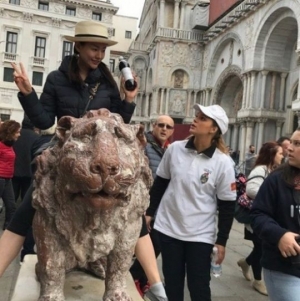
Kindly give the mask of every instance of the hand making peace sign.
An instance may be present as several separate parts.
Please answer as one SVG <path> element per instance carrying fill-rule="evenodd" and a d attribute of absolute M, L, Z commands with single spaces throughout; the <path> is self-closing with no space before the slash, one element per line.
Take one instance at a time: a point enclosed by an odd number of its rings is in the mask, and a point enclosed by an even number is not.
<path fill-rule="evenodd" d="M 14 80 L 20 91 L 20 92 L 26 96 L 32 92 L 32 86 L 28 78 L 27 73 L 25 69 L 23 64 L 21 62 L 18 66 L 16 63 L 11 63 L 11 67 L 12 66 L 14 70 L 13 74 L 14 78 Z"/>

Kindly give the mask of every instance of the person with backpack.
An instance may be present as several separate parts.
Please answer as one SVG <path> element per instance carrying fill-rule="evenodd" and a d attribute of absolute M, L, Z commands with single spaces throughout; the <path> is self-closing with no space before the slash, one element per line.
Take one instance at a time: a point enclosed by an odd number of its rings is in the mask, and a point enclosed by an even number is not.
<path fill-rule="evenodd" d="M 255 200 L 256 195 L 265 178 L 269 175 L 269 173 L 275 169 L 280 165 L 283 158 L 283 152 L 282 147 L 275 142 L 265 142 L 260 150 L 257 158 L 255 162 L 254 167 L 250 173 L 246 185 L 246 194 L 250 199 Z M 245 230 L 244 239 L 253 241 L 253 248 L 250 254 L 245 258 L 241 258 L 237 263 L 241 269 L 246 280 L 251 281 L 252 279 L 250 272 L 250 265 L 253 272 L 254 278 L 252 286 L 255 290 L 264 295 L 269 295 L 265 286 L 262 280 L 262 267 L 260 262 L 262 255 L 262 248 L 261 241 L 256 234 L 254 234 L 250 224 L 245 224 Z"/>

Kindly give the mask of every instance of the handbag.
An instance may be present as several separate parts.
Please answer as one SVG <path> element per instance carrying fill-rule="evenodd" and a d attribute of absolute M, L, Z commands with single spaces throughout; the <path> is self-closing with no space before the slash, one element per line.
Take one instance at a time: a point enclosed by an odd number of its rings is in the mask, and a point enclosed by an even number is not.
<path fill-rule="evenodd" d="M 236 203 L 235 210 L 235 219 L 240 223 L 247 224 L 251 224 L 250 209 L 249 209 L 246 207 L 241 206 L 239 203 Z"/>
<path fill-rule="evenodd" d="M 245 191 L 239 196 L 238 196 L 235 207 L 235 212 L 234 216 L 236 220 L 240 223 L 247 224 L 251 224 L 250 210 L 253 204 L 253 201 L 255 201 L 248 196 L 247 195 Z M 244 185 L 249 181 L 255 178 L 261 177 L 261 178 L 265 179 L 265 177 L 259 175 L 249 178 L 244 184 Z M 245 190 L 245 186 L 244 189 L 242 190 Z"/>
<path fill-rule="evenodd" d="M 246 192 L 239 196 L 239 197 L 237 201 L 237 202 L 241 207 L 245 207 L 246 208 L 251 209 L 251 208 L 253 204 L 253 199 L 249 197 L 246 193 Z"/>

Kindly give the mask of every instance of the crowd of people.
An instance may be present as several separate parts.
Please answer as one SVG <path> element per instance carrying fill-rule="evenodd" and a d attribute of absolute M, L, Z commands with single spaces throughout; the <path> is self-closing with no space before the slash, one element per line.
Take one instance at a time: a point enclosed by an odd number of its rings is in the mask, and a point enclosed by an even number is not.
<path fill-rule="evenodd" d="M 169 115 L 161 115 L 153 122 L 151 130 L 145 134 L 147 142 L 144 153 L 148 158 L 154 181 L 150 194 L 150 204 L 143 218 L 141 233 L 135 248 L 135 260 L 130 270 L 138 290 L 145 300 L 156 301 L 184 301 L 185 277 L 192 301 L 211 301 L 210 276 L 211 257 L 213 248 L 218 249 L 216 264 L 221 264 L 225 257 L 226 245 L 233 222 L 236 203 L 236 176 L 234 167 L 239 161 L 239 151 L 230 154 L 222 137 L 228 130 L 229 121 L 224 109 L 218 105 L 203 106 L 195 103 L 195 116 L 189 130 L 190 135 L 186 140 L 170 143 L 169 139 L 174 134 L 174 121 Z M 18 97 L 25 113 L 22 125 L 11 119 L 0 124 L 0 196 L 3 200 L 5 208 L 4 232 L 0 240 L 0 277 L 22 248 L 21 261 L 26 254 L 34 253 L 31 226 L 35 211 L 31 204 L 33 191 L 34 159 L 45 147 L 45 143 L 55 143 L 52 138 L 55 130 L 55 121 L 66 115 L 80 119 L 88 110 L 104 108 L 121 115 L 125 123 L 129 123 L 135 108 L 134 100 L 138 89 L 127 91 L 122 82 L 122 88 L 125 98 L 121 99 L 119 90 L 108 68 L 103 62 L 106 48 L 117 43 L 108 38 L 107 30 L 100 22 L 82 21 L 77 23 L 74 36 L 65 36 L 68 40 L 74 42 L 74 54 L 64 58 L 59 68 L 48 75 L 40 98 L 33 89 L 23 65 L 13 63 L 15 83 L 20 91 Z M 250 211 L 252 222 L 245 225 L 245 239 L 253 241 L 253 251 L 245 258 L 241 258 L 237 263 L 246 279 L 252 281 L 251 268 L 253 272 L 253 288 L 261 294 L 268 295 L 271 301 L 294 301 L 299 300 L 300 284 L 300 128 L 289 137 L 282 137 L 277 141 L 264 142 L 257 155 L 254 145 L 250 145 L 246 157 L 245 173 L 248 178 L 246 193 L 254 202 Z M 156 257 L 162 255 L 163 284 L 157 265 Z M 16 209 L 16 202 L 19 198 L 22 203 Z M 34 132 L 35 127 L 41 130 L 39 135 Z"/>

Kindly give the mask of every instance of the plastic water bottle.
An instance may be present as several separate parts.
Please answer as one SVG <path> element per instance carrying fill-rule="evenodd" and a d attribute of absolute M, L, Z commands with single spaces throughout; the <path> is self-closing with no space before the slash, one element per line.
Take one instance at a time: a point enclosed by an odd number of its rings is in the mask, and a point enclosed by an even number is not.
<path fill-rule="evenodd" d="M 211 258 L 211 274 L 216 278 L 221 276 L 222 272 L 222 267 L 221 265 L 216 263 L 218 259 L 218 251 L 217 247 L 213 247 L 213 250 Z"/>
<path fill-rule="evenodd" d="M 129 63 L 121 56 L 120 58 L 119 56 L 119 69 L 121 72 L 125 80 L 125 89 L 129 91 L 133 91 L 136 88 L 137 84 L 134 79 L 131 71 Z"/>

